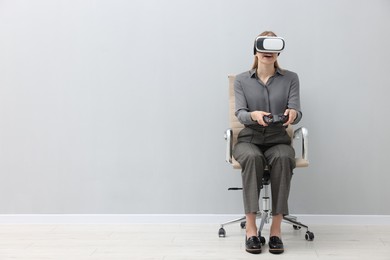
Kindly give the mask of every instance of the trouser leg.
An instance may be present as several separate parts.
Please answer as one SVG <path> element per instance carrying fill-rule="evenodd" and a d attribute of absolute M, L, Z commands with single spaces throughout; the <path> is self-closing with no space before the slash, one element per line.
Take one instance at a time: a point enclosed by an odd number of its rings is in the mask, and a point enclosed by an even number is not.
<path fill-rule="evenodd" d="M 259 197 L 262 183 L 262 179 L 264 168 L 266 164 L 264 156 L 260 149 L 256 145 L 249 143 L 241 142 L 243 143 L 237 143 L 234 148 L 233 153 L 234 158 L 240 163 L 242 170 L 241 174 L 242 176 L 243 192 L 243 196 L 245 213 L 253 213 L 259 211 Z"/>
<path fill-rule="evenodd" d="M 270 168 L 270 177 L 272 197 L 272 215 L 282 214 L 287 215 L 289 214 L 288 205 L 288 200 L 290 189 L 290 185 L 294 167 L 295 169 L 295 153 L 293 148 L 289 145 L 282 144 L 278 144 L 266 150 L 264 153 Z"/>

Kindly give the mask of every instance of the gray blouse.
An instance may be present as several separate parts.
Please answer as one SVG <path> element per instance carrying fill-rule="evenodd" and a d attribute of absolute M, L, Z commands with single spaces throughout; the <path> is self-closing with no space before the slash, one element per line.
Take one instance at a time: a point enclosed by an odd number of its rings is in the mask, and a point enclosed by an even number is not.
<path fill-rule="evenodd" d="M 265 85 L 257 76 L 255 68 L 237 75 L 234 83 L 235 99 L 235 114 L 240 122 L 245 125 L 258 124 L 258 123 L 251 120 L 250 112 L 255 111 L 265 111 L 275 115 L 284 113 L 288 107 L 297 111 L 297 117 L 293 124 L 297 124 L 302 119 L 302 113 L 300 109 L 299 79 L 297 73 L 290 71 L 277 69 L 274 75 L 271 77 Z"/>

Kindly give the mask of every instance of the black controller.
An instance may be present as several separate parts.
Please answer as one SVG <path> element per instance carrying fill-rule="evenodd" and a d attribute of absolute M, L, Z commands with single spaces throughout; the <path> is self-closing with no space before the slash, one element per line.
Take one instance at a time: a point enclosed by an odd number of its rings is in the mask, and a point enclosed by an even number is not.
<path fill-rule="evenodd" d="M 270 124 L 277 124 L 281 123 L 283 124 L 287 122 L 289 118 L 288 115 L 281 114 L 275 115 L 269 114 L 271 115 L 267 115 L 263 116 L 263 119 L 265 123 Z"/>

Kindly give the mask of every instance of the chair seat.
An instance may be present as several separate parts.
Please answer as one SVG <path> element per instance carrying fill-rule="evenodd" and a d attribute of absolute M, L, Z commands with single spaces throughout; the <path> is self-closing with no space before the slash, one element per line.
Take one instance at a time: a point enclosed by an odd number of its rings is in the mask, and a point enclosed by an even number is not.
<path fill-rule="evenodd" d="M 296 158 L 296 165 L 297 169 L 299 167 L 308 167 L 309 165 L 309 164 L 308 160 L 307 160 L 300 158 Z"/>
<path fill-rule="evenodd" d="M 241 169 L 241 167 L 239 163 L 233 158 L 232 159 L 232 167 L 235 169 Z"/>

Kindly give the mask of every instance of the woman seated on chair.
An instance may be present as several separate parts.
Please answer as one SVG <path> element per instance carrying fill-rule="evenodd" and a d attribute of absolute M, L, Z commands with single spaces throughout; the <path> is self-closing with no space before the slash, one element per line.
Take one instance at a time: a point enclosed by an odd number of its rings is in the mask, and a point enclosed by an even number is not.
<path fill-rule="evenodd" d="M 246 219 L 246 251 L 253 253 L 261 253 L 261 243 L 258 236 L 256 221 L 256 214 L 259 210 L 259 199 L 263 173 L 267 166 L 269 170 L 272 195 L 272 224 L 270 229 L 269 250 L 273 254 L 283 253 L 284 249 L 281 236 L 281 224 L 284 215 L 288 215 L 288 201 L 292 172 L 295 167 L 295 152 L 291 145 L 291 139 L 285 128 L 290 124 L 295 124 L 299 122 L 302 116 L 300 109 L 299 80 L 296 73 L 280 68 L 277 61 L 278 56 L 284 47 L 284 39 L 277 37 L 272 31 L 265 31 L 256 38 L 254 49 L 254 62 L 252 69 L 237 75 L 234 83 L 235 97 L 235 114 L 239 121 L 246 126 L 239 134 L 233 153 L 234 158 L 239 162 L 242 168 L 243 196 Z M 270 115 L 278 115 L 275 121 L 287 115 L 287 119 L 281 122 L 266 122 Z M 272 40 L 279 40 L 274 46 Z M 264 43 L 258 43 L 259 38 Z"/>

